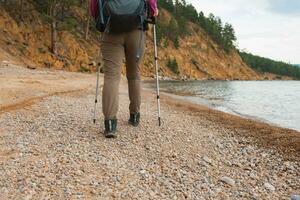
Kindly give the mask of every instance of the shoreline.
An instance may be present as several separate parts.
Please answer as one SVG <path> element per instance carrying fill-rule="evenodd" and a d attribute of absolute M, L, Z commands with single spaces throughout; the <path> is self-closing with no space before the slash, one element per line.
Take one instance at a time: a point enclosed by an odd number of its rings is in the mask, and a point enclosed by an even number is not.
<path fill-rule="evenodd" d="M 257 79 L 231 79 L 223 78 L 225 79 L 219 78 L 204 78 L 200 79 L 194 78 L 189 78 L 173 77 L 163 76 L 159 76 L 159 79 L 162 81 L 169 81 L 182 82 L 199 81 L 300 81 L 299 79 L 295 79 L 290 77 L 286 77 L 281 79 L 279 78 L 275 78 Z M 150 77 L 143 77 L 143 81 L 147 82 L 148 81 L 155 81 L 155 76 L 153 75 Z"/>
<path fill-rule="evenodd" d="M 253 119 L 229 113 L 212 108 L 202 104 L 194 103 L 188 100 L 178 98 L 174 95 L 167 93 L 162 93 L 162 102 L 181 110 L 186 110 L 190 111 L 199 116 L 204 117 L 210 121 L 223 126 L 235 132 L 238 136 L 248 137 L 252 138 L 254 143 L 256 143 L 261 147 L 265 148 L 270 148 L 275 149 L 284 154 L 289 154 L 296 158 L 300 158 L 300 132 L 296 130 L 288 128 L 282 127 L 278 125 L 261 121 L 257 119 Z"/>
<path fill-rule="evenodd" d="M 243 119 L 247 119 L 262 123 L 268 124 L 269 125 L 275 127 L 286 129 L 298 132 L 299 132 L 300 135 L 300 130 L 298 130 L 294 128 L 289 127 L 285 127 L 279 124 L 277 124 L 271 121 L 255 116 L 248 115 L 240 113 L 234 110 L 232 110 L 226 107 L 221 107 L 225 109 L 219 109 L 213 106 L 207 105 L 203 103 L 199 102 L 194 102 L 188 99 L 183 98 L 186 96 L 190 97 L 187 95 L 178 95 L 173 93 L 163 92 L 159 92 L 164 95 L 172 98 L 176 100 L 177 99 L 187 103 L 192 104 L 198 105 L 201 107 L 206 107 L 213 110 L 228 114 L 239 117 Z M 149 88 L 145 88 L 143 89 L 148 89 L 152 90 Z M 229 111 L 226 111 L 227 110 Z"/>

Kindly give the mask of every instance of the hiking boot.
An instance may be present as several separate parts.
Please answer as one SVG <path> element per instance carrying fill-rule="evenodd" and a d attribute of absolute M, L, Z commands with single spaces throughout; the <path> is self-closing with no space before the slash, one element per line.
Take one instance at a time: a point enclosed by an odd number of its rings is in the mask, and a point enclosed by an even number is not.
<path fill-rule="evenodd" d="M 129 122 L 129 124 L 133 125 L 131 126 L 137 127 L 139 125 L 140 121 L 140 113 L 136 113 L 134 114 L 130 114 L 130 118 L 128 122 Z"/>
<path fill-rule="evenodd" d="M 108 120 L 105 120 L 104 125 L 105 123 L 105 130 L 104 134 L 106 138 L 114 138 L 118 135 L 116 135 L 117 127 L 117 119 L 112 119 Z"/>

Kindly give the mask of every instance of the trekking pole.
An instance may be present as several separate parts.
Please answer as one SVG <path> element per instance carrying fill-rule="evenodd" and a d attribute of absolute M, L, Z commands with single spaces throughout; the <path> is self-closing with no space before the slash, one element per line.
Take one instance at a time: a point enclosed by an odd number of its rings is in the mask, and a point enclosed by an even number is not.
<path fill-rule="evenodd" d="M 96 90 L 95 98 L 94 113 L 93 122 L 95 125 L 96 121 L 96 113 L 98 100 L 99 88 L 99 84 L 100 68 L 100 64 L 98 64 L 97 75 Z"/>
<path fill-rule="evenodd" d="M 158 117 L 158 121 L 160 127 L 161 125 L 161 117 L 160 100 L 160 96 L 159 79 L 159 71 L 158 60 L 157 45 L 156 28 L 156 21 L 154 17 L 153 22 L 153 32 L 154 48 L 154 57 L 155 63 L 156 77 L 156 81 L 157 97 L 157 101 Z"/>

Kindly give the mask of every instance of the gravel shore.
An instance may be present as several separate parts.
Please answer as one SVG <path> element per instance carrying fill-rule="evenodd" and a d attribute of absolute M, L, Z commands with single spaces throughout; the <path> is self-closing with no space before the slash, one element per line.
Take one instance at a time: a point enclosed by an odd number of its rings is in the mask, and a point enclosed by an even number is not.
<path fill-rule="evenodd" d="M 252 138 L 236 134 L 236 130 L 221 125 L 200 114 L 184 108 L 179 108 L 163 99 L 162 110 L 163 127 L 157 127 L 156 114 L 156 101 L 154 93 L 147 91 L 143 92 L 142 119 L 140 127 L 135 128 L 128 125 L 128 98 L 126 84 L 122 84 L 120 90 L 120 102 L 118 139 L 105 139 L 103 135 L 102 115 L 100 114 L 101 102 L 99 104 L 99 119 L 96 124 L 92 123 L 94 95 L 94 86 L 95 75 L 85 75 L 63 72 L 57 72 L 67 80 L 69 76 L 84 77 L 85 82 L 78 85 L 69 93 L 53 93 L 57 90 L 43 90 L 47 96 L 29 105 L 12 110 L 4 110 L 5 106 L 1 105 L 2 113 L 0 117 L 0 199 L 201 199 L 288 199 L 297 198 L 300 193 L 300 159 L 294 156 L 289 157 L 274 148 L 264 147 L 256 143 Z M 21 69 L 10 66 L 0 68 L 0 84 L 9 79 L 7 71 Z M 41 71 L 22 69 L 22 77 L 29 73 L 39 79 Z M 59 76 L 54 72 L 42 72 L 53 78 L 54 83 Z M 73 86 L 65 83 L 66 88 Z"/>

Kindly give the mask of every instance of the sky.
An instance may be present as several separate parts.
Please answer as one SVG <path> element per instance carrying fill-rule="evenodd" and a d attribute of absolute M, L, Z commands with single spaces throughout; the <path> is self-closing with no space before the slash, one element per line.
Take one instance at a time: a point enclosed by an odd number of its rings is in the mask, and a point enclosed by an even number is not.
<path fill-rule="evenodd" d="M 238 39 L 238 48 L 254 54 L 269 58 L 294 64 L 300 64 L 300 0 L 186 0 L 186 2 L 194 5 L 198 11 L 203 11 L 206 16 L 210 13 L 220 17 L 223 22 L 227 22 L 233 25 Z"/>

